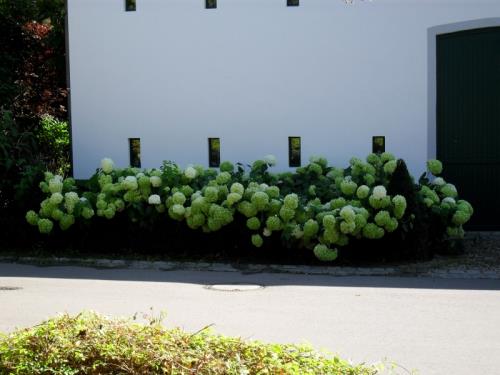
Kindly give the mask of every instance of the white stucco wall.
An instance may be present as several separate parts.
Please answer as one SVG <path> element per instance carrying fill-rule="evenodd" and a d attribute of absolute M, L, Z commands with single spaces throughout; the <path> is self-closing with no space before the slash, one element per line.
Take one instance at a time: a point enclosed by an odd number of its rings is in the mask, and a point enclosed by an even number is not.
<path fill-rule="evenodd" d="M 428 29 L 437 26 L 500 16 L 500 0 L 386 0 L 358 1 L 349 6 L 340 0 L 301 0 L 300 7 L 286 7 L 286 0 L 218 0 L 218 10 L 204 9 L 204 0 L 137 0 L 137 12 L 124 12 L 124 0 L 68 0 L 69 48 L 74 175 L 78 178 L 88 177 L 99 164 L 101 157 L 112 157 L 119 166 L 129 165 L 128 138 L 141 137 L 143 167 L 158 167 L 163 160 L 173 160 L 184 166 L 189 163 L 208 164 L 207 137 L 221 137 L 221 160 L 248 162 L 271 153 L 277 156 L 280 170 L 288 167 L 288 136 L 302 136 L 302 162 L 312 155 L 323 154 L 336 165 L 343 167 L 352 156 L 363 157 L 371 151 L 371 136 L 386 135 L 387 150 L 405 158 L 414 174 L 423 172 L 425 160 L 433 154 L 433 137 L 428 130 L 432 115 L 432 77 L 429 48 Z"/>

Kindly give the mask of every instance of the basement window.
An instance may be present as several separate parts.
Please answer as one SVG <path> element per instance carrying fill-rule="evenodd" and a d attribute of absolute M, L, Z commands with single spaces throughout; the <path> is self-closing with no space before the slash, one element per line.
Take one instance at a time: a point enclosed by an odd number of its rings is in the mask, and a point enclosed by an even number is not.
<path fill-rule="evenodd" d="M 216 9 L 217 7 L 217 0 L 205 0 L 205 5 L 206 9 Z"/>
<path fill-rule="evenodd" d="M 301 163 L 301 138 L 299 137 L 289 137 L 289 143 L 288 141 L 289 151 L 289 166 L 292 167 L 300 167 Z"/>
<path fill-rule="evenodd" d="M 295 7 L 299 6 L 299 0 L 287 0 L 287 5 L 288 7 L 292 7 L 295 6 Z"/>
<path fill-rule="evenodd" d="M 129 138 L 129 144 L 130 162 L 130 166 L 133 167 L 140 168 L 141 166 L 141 157 L 140 155 L 141 151 L 140 138 Z"/>
<path fill-rule="evenodd" d="M 132 11 L 136 11 L 136 0 L 125 0 L 125 9 L 127 12 Z"/>
<path fill-rule="evenodd" d="M 374 136 L 372 139 L 372 152 L 376 154 L 380 154 L 384 152 L 385 152 L 385 136 Z"/>
<path fill-rule="evenodd" d="M 209 138 L 208 140 L 209 152 L 209 167 L 219 167 L 220 165 L 220 138 Z"/>

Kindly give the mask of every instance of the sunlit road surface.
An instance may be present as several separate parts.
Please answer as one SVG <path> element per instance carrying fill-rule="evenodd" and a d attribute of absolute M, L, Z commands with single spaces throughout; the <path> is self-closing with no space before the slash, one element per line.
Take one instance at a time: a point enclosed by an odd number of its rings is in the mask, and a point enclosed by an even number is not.
<path fill-rule="evenodd" d="M 0 263 L 0 330 L 5 332 L 35 324 L 60 312 L 78 313 L 82 310 L 93 310 L 111 316 L 131 316 L 135 313 L 167 312 L 166 325 L 182 327 L 192 332 L 210 324 L 220 333 L 252 339 L 277 342 L 308 342 L 318 349 L 324 348 L 356 362 L 376 362 L 386 358 L 393 360 L 408 369 L 418 369 L 420 374 L 459 375 L 498 375 L 500 370 L 500 280 L 475 280 L 379 277 L 341 277 L 276 274 L 244 274 L 225 272 L 160 271 L 142 270 L 109 270 L 73 267 L 40 267 Z M 225 284 L 243 284 L 251 286 L 233 288 Z M 222 284 L 222 291 L 206 286 Z M 254 283 L 265 288 L 253 288 Z"/>

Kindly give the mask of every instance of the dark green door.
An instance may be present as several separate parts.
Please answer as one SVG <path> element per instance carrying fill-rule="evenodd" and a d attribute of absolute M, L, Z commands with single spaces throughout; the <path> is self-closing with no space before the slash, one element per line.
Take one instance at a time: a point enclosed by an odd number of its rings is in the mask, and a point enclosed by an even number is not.
<path fill-rule="evenodd" d="M 444 162 L 444 178 L 457 185 L 460 195 L 471 202 L 475 209 L 475 214 L 470 224 L 470 229 L 500 230 L 500 27 L 495 27 L 441 35 L 437 37 L 437 157 Z"/>

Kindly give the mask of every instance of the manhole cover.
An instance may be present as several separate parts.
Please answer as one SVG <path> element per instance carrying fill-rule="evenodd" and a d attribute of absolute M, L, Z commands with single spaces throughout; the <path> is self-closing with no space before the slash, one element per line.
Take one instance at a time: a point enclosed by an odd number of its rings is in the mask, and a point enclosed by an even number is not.
<path fill-rule="evenodd" d="M 4 286 L 0 286 L 0 291 L 11 291 L 23 289 L 20 287 Z"/>
<path fill-rule="evenodd" d="M 219 291 L 230 292 L 239 292 L 252 291 L 262 289 L 264 288 L 264 286 L 255 284 L 214 284 L 216 285 L 212 285 L 206 286 L 207 289 Z"/>

